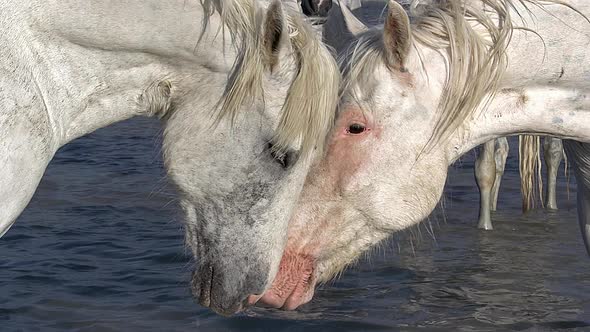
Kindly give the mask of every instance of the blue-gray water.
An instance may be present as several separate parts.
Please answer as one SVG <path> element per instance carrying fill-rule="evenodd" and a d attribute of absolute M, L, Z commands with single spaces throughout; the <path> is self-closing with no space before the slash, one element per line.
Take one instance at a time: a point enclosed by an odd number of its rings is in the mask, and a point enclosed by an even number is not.
<path fill-rule="evenodd" d="M 50 166 L 32 202 L 11 230 L 0 241 L 0 331 L 221 331 L 228 330 L 263 331 L 393 330 L 412 331 L 500 331 L 504 330 L 541 331 L 564 329 L 590 331 L 590 258 L 584 254 L 575 217 L 575 183 L 570 190 L 571 200 L 567 200 L 563 171 L 560 172 L 559 195 L 560 211 L 555 213 L 538 211 L 523 217 L 520 212 L 516 160 L 512 151 L 499 202 L 500 211 L 494 215 L 494 232 L 476 230 L 478 196 L 472 174 L 472 152 L 452 170 L 445 196 L 445 219 L 441 213 L 418 229 L 389 241 L 335 281 L 319 289 L 313 301 L 294 313 L 259 308 L 229 319 L 218 316 L 192 302 L 188 289 L 190 259 L 184 251 L 182 230 L 172 192 L 166 183 L 159 154 L 160 128 L 154 120 L 132 119 L 84 137 L 61 149 Z"/>

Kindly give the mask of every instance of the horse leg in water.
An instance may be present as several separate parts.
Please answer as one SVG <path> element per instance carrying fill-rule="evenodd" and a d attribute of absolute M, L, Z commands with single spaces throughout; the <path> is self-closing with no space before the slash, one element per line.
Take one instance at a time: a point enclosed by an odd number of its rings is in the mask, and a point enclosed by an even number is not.
<path fill-rule="evenodd" d="M 0 212 L 0 238 L 5 234 L 26 206 L 32 197 L 47 165 L 56 151 L 51 120 L 46 112 L 42 97 L 35 93 L 30 91 L 31 87 L 25 88 L 14 83 L 22 81 L 21 77 L 14 77 L 10 71 L 0 70 L 0 91 L 2 91 L 2 99 L 0 103 L 0 201 L 2 205 Z"/>
<path fill-rule="evenodd" d="M 490 215 L 491 207 L 491 192 L 495 181 L 496 169 L 496 165 L 494 157 L 495 144 L 495 140 L 490 140 L 484 144 L 475 162 L 475 177 L 480 193 L 480 203 L 478 227 L 482 229 L 489 230 L 493 229 Z"/>
<path fill-rule="evenodd" d="M 590 143 L 581 143 L 576 141 L 564 140 L 563 142 L 563 146 L 574 170 L 577 184 L 577 202 L 578 216 L 583 238 L 588 254 L 590 255 Z"/>
<path fill-rule="evenodd" d="M 495 150 L 494 155 L 496 170 L 496 174 L 494 183 L 492 191 L 491 211 L 496 211 L 499 191 L 500 186 L 504 172 L 507 158 L 509 151 L 509 147 L 508 142 L 506 137 L 500 137 L 495 140 Z"/>
<path fill-rule="evenodd" d="M 556 180 L 559 166 L 563 157 L 563 147 L 562 140 L 554 137 L 545 137 L 544 142 L 544 157 L 547 168 L 547 178 L 546 201 L 546 208 L 550 210 L 557 210 L 556 195 Z"/>

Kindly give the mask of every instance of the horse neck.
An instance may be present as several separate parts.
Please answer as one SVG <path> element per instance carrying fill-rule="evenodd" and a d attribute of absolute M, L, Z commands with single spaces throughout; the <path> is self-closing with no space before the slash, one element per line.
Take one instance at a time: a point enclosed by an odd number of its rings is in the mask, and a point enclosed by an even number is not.
<path fill-rule="evenodd" d="M 519 134 L 538 134 L 590 143 L 590 98 L 586 96 L 585 91 L 561 89 L 548 89 L 541 87 L 530 87 L 523 89 L 506 89 L 499 92 L 486 108 L 482 108 L 473 119 L 468 119 L 452 138 L 447 147 L 447 154 L 450 164 L 462 155 L 475 147 L 494 138 Z"/>
<path fill-rule="evenodd" d="M 586 142 L 590 141 L 590 101 L 588 97 L 590 90 L 590 60 L 587 56 L 586 45 L 590 44 L 590 23 L 578 13 L 564 6 L 553 5 L 543 8 L 529 6 L 532 13 L 523 15 L 527 27 L 535 31 L 516 29 L 507 51 L 508 67 L 502 78 L 499 92 L 489 104 L 482 105 L 473 118 L 466 121 L 453 137 L 447 148 L 448 159 L 452 162 L 474 147 L 496 137 L 525 133 L 533 133 L 544 134 Z M 574 0 L 568 2 L 586 16 L 590 16 L 590 3 L 582 0 Z"/>
<path fill-rule="evenodd" d="M 44 2 L 33 6 L 35 10 L 26 14 L 20 13 L 24 23 L 18 31 L 17 25 L 12 30 L 22 33 L 22 26 L 31 26 L 24 36 L 29 47 L 20 51 L 23 55 L 13 55 L 23 68 L 31 68 L 26 76 L 34 82 L 48 114 L 58 147 L 76 138 L 113 123 L 138 115 L 162 115 L 174 101 L 176 94 L 188 88 L 182 85 L 207 82 L 208 86 L 222 87 L 234 58 L 229 38 L 222 38 L 223 34 L 216 35 L 219 31 L 219 22 L 215 14 L 211 19 L 210 26 L 198 45 L 203 15 L 202 7 L 197 2 L 181 0 L 165 1 L 154 0 L 108 1 L 91 1 L 68 0 L 56 2 Z M 206 97 L 212 98 L 210 92 Z"/>
<path fill-rule="evenodd" d="M 589 87 L 590 67 L 590 59 L 587 55 L 587 46 L 590 42 L 590 24 L 583 16 L 571 9 L 561 5 L 547 5 L 543 8 L 529 5 L 531 13 L 521 10 L 522 15 L 526 21 L 524 25 L 531 30 L 519 29 L 515 31 L 507 51 L 509 65 L 504 76 L 503 87 L 523 87 L 532 85 L 559 88 L 582 88 Z M 590 2 L 583 0 L 573 0 L 568 2 L 586 16 L 590 17 Z"/>

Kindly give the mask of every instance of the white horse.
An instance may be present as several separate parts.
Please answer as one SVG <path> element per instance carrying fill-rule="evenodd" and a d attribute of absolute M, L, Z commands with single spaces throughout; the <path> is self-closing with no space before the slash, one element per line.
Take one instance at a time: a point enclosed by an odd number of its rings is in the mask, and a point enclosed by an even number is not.
<path fill-rule="evenodd" d="M 491 212 L 497 209 L 498 194 L 509 151 L 509 146 L 506 137 L 501 137 L 482 144 L 475 163 L 475 176 L 480 194 L 480 205 L 478 223 L 479 228 L 492 231 Z M 338 1 L 323 29 L 325 42 L 339 51 L 343 50 L 350 42 L 350 38 L 342 38 L 342 34 L 346 35 L 354 31 L 361 31 L 367 28 L 349 11 L 363 7 L 361 1 Z M 523 154 L 519 161 L 521 175 L 521 189 L 523 196 L 523 211 L 527 212 L 534 207 L 535 195 L 534 183 L 538 183 L 542 192 L 542 180 L 537 175 L 540 165 L 540 151 L 537 145 L 525 135 L 519 135 Z M 557 210 L 556 195 L 556 181 L 558 168 L 564 154 L 560 139 L 549 137 L 544 139 L 544 157 L 547 168 L 547 187 L 545 205 L 549 210 Z M 422 0 L 413 2 L 399 1 L 411 8 L 420 10 L 429 1 Z M 343 24 L 348 26 L 347 30 L 342 30 Z M 530 155 L 533 151 L 538 154 Z"/>
<path fill-rule="evenodd" d="M 541 165 L 540 158 L 541 148 L 539 136 L 519 135 L 519 169 L 521 176 L 521 192 L 523 196 L 523 213 L 531 210 L 535 204 L 536 190 L 534 184 L 538 184 L 539 192 L 538 196 L 543 206 L 550 210 L 557 210 L 556 187 L 556 182 L 559 166 L 564 155 L 562 140 L 554 137 L 545 137 L 543 143 L 543 155 L 547 171 L 547 183 L 543 202 L 543 188 L 541 176 Z M 508 142 L 506 137 L 501 137 L 489 141 L 481 145 L 475 163 L 474 173 L 480 194 L 480 202 L 478 227 L 485 230 L 492 230 L 491 212 L 496 211 L 499 192 L 509 150 Z"/>
<path fill-rule="evenodd" d="M 291 222 L 284 257 L 289 257 L 278 273 L 290 276 L 279 292 L 264 294 L 278 306 L 294 308 L 312 298 L 315 285 L 331 278 L 367 250 L 393 233 L 418 223 L 432 212 L 442 195 L 449 165 L 469 150 L 496 137 L 518 134 L 545 134 L 590 143 L 590 61 L 587 50 L 590 43 L 590 2 L 579 0 L 566 1 L 506 0 L 441 0 L 425 6 L 409 6 L 417 13 L 411 18 L 398 3 L 391 0 L 383 28 L 367 30 L 354 23 L 336 36 L 350 40 L 341 57 L 343 75 L 343 94 L 336 123 L 329 138 L 325 156 L 314 164 Z M 586 238 L 590 233 L 587 204 L 580 204 L 580 218 Z M 588 166 L 577 162 L 578 183 L 588 183 Z M 571 153 L 588 162 L 588 149 L 573 146 Z M 584 203 L 587 191 L 578 196 Z M 345 23 L 352 23 L 355 18 L 347 17 Z"/>
<path fill-rule="evenodd" d="M 97 1 L 64 0 L 56 1 L 9 0 L 0 3 L 0 19 L 3 23 L 0 39 L 0 157 L 0 236 L 6 232 L 29 202 L 49 162 L 59 147 L 98 128 L 138 115 L 160 117 L 165 127 L 163 146 L 168 175 L 178 188 L 186 221 L 186 242 L 197 258 L 198 265 L 192 281 L 193 292 L 200 302 L 218 312 L 228 314 L 239 310 L 250 294 L 260 294 L 270 287 L 278 268 L 286 238 L 288 220 L 308 170 L 310 156 L 323 147 L 323 140 L 332 124 L 338 96 L 339 72 L 333 57 L 298 14 L 282 9 L 280 2 L 272 2 L 266 10 L 251 0 L 206 0 L 202 2 L 179 0 L 161 1 L 157 0 Z"/>

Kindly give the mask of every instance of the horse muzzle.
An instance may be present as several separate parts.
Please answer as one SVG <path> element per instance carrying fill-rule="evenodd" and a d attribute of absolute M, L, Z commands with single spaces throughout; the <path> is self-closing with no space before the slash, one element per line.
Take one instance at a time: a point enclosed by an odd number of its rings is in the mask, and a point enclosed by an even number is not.
<path fill-rule="evenodd" d="M 286 251 L 281 260 L 278 272 L 270 288 L 261 295 L 252 295 L 248 297 L 247 304 L 252 305 L 257 304 L 274 308 L 286 310 L 293 310 L 302 305 L 308 302 L 313 298 L 316 281 L 315 274 L 315 259 L 310 255 L 290 253 Z"/>
<path fill-rule="evenodd" d="M 246 272 L 235 269 L 229 269 L 219 264 L 205 263 L 200 266 L 198 270 L 193 272 L 191 283 L 191 290 L 194 297 L 202 306 L 208 307 L 220 315 L 229 316 L 245 309 L 248 305 L 248 298 L 250 294 L 263 293 L 267 283 L 266 273 L 256 273 L 256 269 Z"/>

